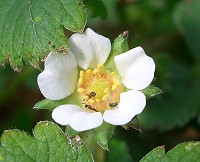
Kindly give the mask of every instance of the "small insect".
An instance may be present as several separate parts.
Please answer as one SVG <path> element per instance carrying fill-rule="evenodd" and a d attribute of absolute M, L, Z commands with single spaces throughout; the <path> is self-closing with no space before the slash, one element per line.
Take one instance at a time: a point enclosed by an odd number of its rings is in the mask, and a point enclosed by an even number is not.
<path fill-rule="evenodd" d="M 97 110 L 90 105 L 85 104 L 85 108 L 87 108 L 94 111 L 99 112 Z"/>
<path fill-rule="evenodd" d="M 118 104 L 118 102 L 113 102 L 115 103 L 109 103 L 109 106 L 112 108 L 116 107 Z"/>
<path fill-rule="evenodd" d="M 96 95 L 96 93 L 94 92 L 90 92 L 88 95 L 89 98 L 95 97 Z"/>

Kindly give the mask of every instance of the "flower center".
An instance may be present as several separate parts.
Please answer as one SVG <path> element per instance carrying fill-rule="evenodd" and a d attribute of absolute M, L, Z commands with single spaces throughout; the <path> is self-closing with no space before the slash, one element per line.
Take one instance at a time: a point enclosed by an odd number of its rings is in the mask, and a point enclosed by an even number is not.
<path fill-rule="evenodd" d="M 88 69 L 85 71 L 80 71 L 78 83 L 78 91 L 80 94 L 83 100 L 83 104 L 85 108 L 95 111 L 100 111 L 100 112 L 104 111 L 108 109 L 111 109 L 118 105 L 119 101 L 120 94 L 123 90 L 123 88 L 124 88 L 120 82 L 118 76 L 114 73 L 116 72 L 111 72 L 108 70 L 106 70 L 102 64 L 98 64 L 96 69 L 90 70 L 92 69 Z"/>

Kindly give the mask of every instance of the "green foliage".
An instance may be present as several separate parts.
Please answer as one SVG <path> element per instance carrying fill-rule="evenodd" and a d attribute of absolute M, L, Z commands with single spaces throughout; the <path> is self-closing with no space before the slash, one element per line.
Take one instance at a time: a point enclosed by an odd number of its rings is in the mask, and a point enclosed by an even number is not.
<path fill-rule="evenodd" d="M 154 149 L 143 158 L 140 162 L 148 162 L 152 161 L 157 162 L 163 161 L 161 162 L 178 162 L 182 161 L 187 162 L 198 162 L 200 157 L 200 142 L 185 142 L 187 143 L 182 143 L 178 145 L 169 151 L 165 154 L 164 151 L 164 147 L 158 147 Z"/>
<path fill-rule="evenodd" d="M 78 161 L 80 162 L 85 161 L 90 162 L 88 161 L 93 161 L 92 158 L 87 149 L 84 145 L 82 141 L 76 138 L 72 139 L 68 139 L 65 135 L 63 131 L 56 125 L 50 122 L 41 122 L 37 124 L 35 128 L 33 133 L 35 138 L 31 137 L 26 133 L 22 131 L 16 130 L 9 130 L 5 131 L 1 137 L 0 156 L 0 161 L 10 162 L 13 161 L 23 161 L 30 162 L 35 161 L 39 162 L 52 161 L 64 161 L 71 162 Z"/>
<path fill-rule="evenodd" d="M 200 85 L 198 80 L 193 80 L 194 75 L 189 68 L 178 63 L 173 61 L 169 58 L 164 57 L 163 59 L 159 58 L 160 63 L 158 62 L 156 63 L 159 75 L 158 81 L 162 81 L 162 85 L 159 85 L 166 91 L 164 93 L 153 100 L 149 100 L 146 107 L 143 112 L 138 116 L 141 124 L 144 129 L 154 129 L 156 128 L 163 131 L 172 129 L 177 126 L 182 126 L 190 120 L 197 112 L 199 108 Z"/>
<path fill-rule="evenodd" d="M 104 4 L 101 0 L 84 0 L 84 3 L 91 12 L 92 15 L 90 15 L 94 18 L 99 16 L 100 17 L 103 19 L 106 19 L 108 15 L 107 10 Z"/>
<path fill-rule="evenodd" d="M 38 66 L 40 60 L 45 58 L 45 57 L 49 51 L 63 52 L 67 52 L 69 48 L 69 44 L 64 34 L 64 28 L 74 32 L 80 32 L 84 29 L 86 22 L 86 13 L 81 1 L 82 0 L 61 0 L 55 1 L 51 0 L 47 1 L 43 0 L 41 1 L 37 0 L 33 1 L 15 0 L 11 0 L 9 1 L 0 1 L 0 64 L 4 64 L 8 59 L 12 67 L 17 71 L 21 69 L 23 65 L 23 62 L 31 64 L 36 67 Z"/>
<path fill-rule="evenodd" d="M 140 91 L 143 92 L 145 94 L 146 98 L 147 99 L 148 99 L 156 95 L 158 95 L 162 93 L 163 93 L 163 91 L 157 87 L 156 87 L 153 85 L 149 85 L 148 87 Z"/>
<path fill-rule="evenodd" d="M 139 161 L 142 162 L 152 162 L 150 161 L 155 162 L 160 162 L 162 158 L 165 154 L 165 150 L 163 146 L 161 146 L 156 148 L 155 148 L 144 157 Z"/>
<path fill-rule="evenodd" d="M 185 1 L 179 4 L 176 8 L 174 14 L 174 20 L 179 30 L 184 37 L 191 50 L 191 52 L 196 60 L 197 61 L 199 62 L 200 60 L 200 53 L 199 55 L 200 49 L 199 41 L 200 35 L 200 27 L 199 29 L 200 21 L 199 17 L 200 13 L 200 1 L 198 0 L 194 0 L 190 1 Z"/>
<path fill-rule="evenodd" d="M 110 151 L 108 155 L 107 161 L 110 162 L 132 162 L 133 160 L 131 156 L 130 157 L 129 147 L 128 149 L 128 144 L 124 141 L 113 139 L 112 141 L 111 139 L 109 146 L 110 144 Z"/>
<path fill-rule="evenodd" d="M 109 150 L 108 145 L 108 143 L 110 139 L 113 135 L 114 134 L 115 126 L 109 124 L 105 122 L 99 127 L 98 127 L 95 129 L 93 131 L 95 139 L 97 142 L 103 149 L 108 150 Z"/>
<path fill-rule="evenodd" d="M 76 96 L 78 96 L 78 92 L 75 90 L 71 95 L 63 99 L 59 100 L 54 100 L 44 99 L 41 101 L 37 102 L 34 106 L 35 109 L 44 109 L 51 110 L 51 111 L 57 107 L 58 106 L 66 104 L 82 104 L 80 98 Z"/>
<path fill-rule="evenodd" d="M 117 73 L 114 62 L 114 58 L 115 56 L 123 53 L 127 51 L 128 51 L 129 47 L 128 49 L 128 40 L 127 42 L 128 35 L 128 31 L 125 31 L 119 35 L 114 41 L 112 45 L 111 53 L 110 54 L 105 64 L 106 68 L 107 68 L 112 71 L 116 71 Z"/>

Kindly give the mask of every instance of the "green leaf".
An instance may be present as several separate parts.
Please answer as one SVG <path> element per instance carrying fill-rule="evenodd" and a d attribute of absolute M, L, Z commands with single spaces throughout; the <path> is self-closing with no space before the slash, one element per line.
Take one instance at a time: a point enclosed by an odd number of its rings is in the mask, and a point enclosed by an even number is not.
<path fill-rule="evenodd" d="M 153 86 L 155 85 L 151 85 L 146 88 L 140 91 L 143 92 L 145 94 L 146 98 L 147 99 L 148 99 L 156 95 L 163 93 L 163 91 L 157 87 Z"/>
<path fill-rule="evenodd" d="M 113 136 L 115 128 L 116 127 L 105 122 L 99 127 L 96 127 L 98 128 L 92 130 L 94 134 L 95 139 L 97 142 L 103 149 L 108 150 L 109 150 L 108 147 L 108 142 L 111 138 Z"/>
<path fill-rule="evenodd" d="M 93 18 L 94 16 L 94 18 L 99 16 L 100 17 L 103 19 L 106 19 L 108 15 L 107 9 L 106 8 L 103 2 L 99 0 L 84 0 L 84 3 L 91 12 L 92 16 Z"/>
<path fill-rule="evenodd" d="M 71 95 L 61 100 L 53 100 L 45 99 L 36 103 L 34 106 L 34 109 L 44 109 L 51 110 L 51 111 L 57 107 L 58 106 L 66 104 L 78 104 L 78 105 L 82 104 L 80 98 L 78 96 L 78 92 L 75 90 Z"/>
<path fill-rule="evenodd" d="M 66 125 L 65 133 L 69 138 L 73 138 L 79 134 L 81 132 L 78 132 L 73 129 L 68 125 Z"/>
<path fill-rule="evenodd" d="M 164 148 L 162 147 L 158 147 L 153 150 L 149 153 L 143 158 L 139 161 L 142 162 L 147 162 L 151 161 L 158 162 L 183 162 L 181 161 L 188 162 L 198 162 L 200 157 L 200 142 L 196 141 L 198 142 L 190 142 L 182 143 L 178 145 L 169 151 L 165 154 L 164 153 Z"/>
<path fill-rule="evenodd" d="M 160 146 L 160 147 L 155 148 L 151 151 L 144 157 L 139 161 L 142 162 L 152 162 L 150 161 L 155 162 L 160 162 L 162 157 L 165 155 L 165 150 L 164 146 Z"/>
<path fill-rule="evenodd" d="M 117 72 L 116 67 L 115 69 L 114 58 L 115 56 L 123 53 L 127 51 L 128 51 L 129 47 L 128 49 L 128 40 L 127 42 L 128 35 L 128 31 L 125 31 L 122 33 L 115 39 L 113 44 L 112 45 L 111 53 L 110 54 L 105 64 L 106 68 L 110 70 L 110 71 L 114 71 Z"/>
<path fill-rule="evenodd" d="M 109 144 L 110 144 L 110 151 L 108 155 L 107 154 L 108 158 L 107 161 L 110 162 L 130 162 L 134 161 L 131 156 L 131 154 L 129 150 L 128 144 L 124 141 L 114 139 L 112 140 L 111 140 Z"/>
<path fill-rule="evenodd" d="M 51 122 L 45 121 L 37 124 L 33 131 L 34 137 L 29 136 L 28 134 L 22 131 L 16 130 L 8 130 L 3 133 L 1 137 L 0 156 L 0 161 L 10 162 L 13 161 L 19 161 L 30 162 L 35 161 L 39 162 L 54 161 L 64 161 L 69 162 L 80 161 L 78 162 L 87 161 L 93 161 L 91 156 L 87 149 L 81 140 L 77 138 L 71 139 L 66 138 L 64 133 L 58 126 Z"/>
<path fill-rule="evenodd" d="M 177 6 L 174 11 L 174 20 L 178 29 L 185 39 L 190 48 L 191 52 L 193 55 L 196 61 L 200 62 L 200 54 L 199 56 L 200 50 L 200 44 L 199 46 L 200 38 L 200 29 L 199 27 L 200 21 L 199 17 L 200 13 L 200 1 L 198 0 L 193 0 L 191 1 L 184 1 Z"/>
<path fill-rule="evenodd" d="M 16 70 L 20 70 L 23 66 L 23 62 L 31 64 L 36 67 L 38 66 L 40 60 L 45 58 L 45 57 L 49 51 L 54 51 L 62 53 L 67 52 L 69 48 L 69 44 L 67 39 L 64 34 L 64 28 L 74 32 L 82 32 L 85 26 L 86 22 L 86 13 L 83 5 L 82 4 L 81 0 L 56 0 L 58 1 L 51 0 L 47 1 L 43 0 L 42 1 L 38 0 L 31 1 L 31 0 L 26 1 L 22 0 L 11 0 L 7 1 L 0 1 L 0 64 L 4 64 L 8 59 L 12 67 Z"/>

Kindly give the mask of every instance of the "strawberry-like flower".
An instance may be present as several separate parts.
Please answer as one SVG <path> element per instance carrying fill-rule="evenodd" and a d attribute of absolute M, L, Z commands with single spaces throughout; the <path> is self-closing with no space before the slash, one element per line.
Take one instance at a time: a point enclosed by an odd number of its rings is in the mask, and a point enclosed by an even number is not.
<path fill-rule="evenodd" d="M 109 68 L 107 68 L 105 63 L 111 51 L 111 43 L 109 39 L 96 33 L 88 27 L 83 34 L 76 33 L 71 36 L 69 40 L 71 47 L 69 53 L 59 54 L 54 52 L 50 52 L 45 61 L 45 67 L 43 72 L 38 75 L 38 84 L 41 91 L 45 98 L 52 100 L 59 100 L 65 98 L 70 100 L 72 95 L 76 98 L 74 103 L 70 103 L 56 107 L 52 113 L 52 118 L 58 123 L 62 125 L 70 125 L 75 131 L 83 131 L 95 128 L 99 126 L 103 123 L 103 120 L 113 125 L 124 125 L 131 121 L 136 115 L 142 112 L 146 104 L 146 97 L 140 90 L 146 88 L 152 81 L 154 77 L 155 64 L 152 58 L 146 55 L 144 51 L 141 47 L 137 47 L 114 57 L 113 66 L 116 70 L 111 72 Z"/>

